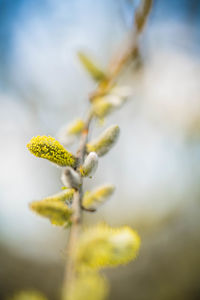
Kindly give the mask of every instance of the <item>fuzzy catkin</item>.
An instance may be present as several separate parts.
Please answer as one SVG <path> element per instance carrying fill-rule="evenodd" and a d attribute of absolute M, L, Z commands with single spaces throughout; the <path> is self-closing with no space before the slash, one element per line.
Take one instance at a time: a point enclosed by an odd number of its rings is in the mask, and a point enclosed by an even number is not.
<path fill-rule="evenodd" d="M 76 164 L 76 159 L 74 155 L 68 151 L 54 138 L 50 136 L 36 136 L 38 137 L 33 137 L 27 145 L 28 150 L 37 157 L 43 158 L 48 160 L 60 166 L 69 166 L 74 167 Z"/>
<path fill-rule="evenodd" d="M 113 125 L 108 128 L 96 139 L 87 144 L 87 151 L 90 152 L 96 152 L 99 157 L 100 155 L 100 157 L 106 154 L 115 144 L 119 136 L 119 134 L 120 130 L 118 125 Z"/>

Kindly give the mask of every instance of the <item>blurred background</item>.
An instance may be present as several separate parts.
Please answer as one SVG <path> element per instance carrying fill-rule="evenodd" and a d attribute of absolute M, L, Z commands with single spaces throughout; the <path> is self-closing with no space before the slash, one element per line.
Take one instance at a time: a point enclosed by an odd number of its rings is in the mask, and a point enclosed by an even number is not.
<path fill-rule="evenodd" d="M 159 300 L 200 299 L 199 279 L 200 275 L 200 223 L 199 219 L 200 201 L 200 67 L 200 0 L 154 0 L 152 11 L 140 42 L 141 56 L 141 65 L 136 69 L 130 68 L 125 80 L 135 90 L 132 99 L 121 109 L 106 120 L 105 126 L 118 122 L 121 128 L 121 136 L 116 147 L 106 157 L 102 158 L 94 180 L 86 180 L 86 188 L 109 182 L 116 185 L 116 192 L 110 201 L 95 214 L 84 214 L 84 220 L 86 224 L 96 223 L 102 219 L 112 225 L 129 224 L 141 234 L 142 244 L 140 254 L 137 260 L 127 266 L 105 272 L 112 284 L 109 299 L 144 300 L 150 299 Z M 78 117 L 84 117 L 88 107 L 88 94 L 96 87 L 77 59 L 77 50 L 87 51 L 104 69 L 132 26 L 134 10 L 140 1 L 122 0 L 0 0 L 0 140 L 1 146 L 0 167 L 0 299 L 4 299 L 21 289 L 38 289 L 47 295 L 50 300 L 58 299 L 62 281 L 67 239 L 67 232 L 60 228 L 52 227 L 48 220 L 41 218 L 29 211 L 28 203 L 59 191 L 61 186 L 59 169 L 47 161 L 36 159 L 26 150 L 26 144 L 33 135 L 56 135 L 60 127 Z M 92 132 L 92 136 L 101 131 L 103 127 L 97 126 Z"/>

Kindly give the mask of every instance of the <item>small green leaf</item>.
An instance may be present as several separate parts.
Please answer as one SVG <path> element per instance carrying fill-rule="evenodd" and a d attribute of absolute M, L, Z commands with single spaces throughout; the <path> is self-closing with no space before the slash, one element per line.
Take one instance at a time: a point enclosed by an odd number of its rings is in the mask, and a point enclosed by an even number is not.
<path fill-rule="evenodd" d="M 76 164 L 76 159 L 74 155 L 69 152 L 57 141 L 53 138 L 49 136 L 36 136 L 38 137 L 33 137 L 27 145 L 27 147 L 31 153 L 38 157 L 42 158 L 47 159 L 52 162 L 55 163 L 60 166 L 69 166 L 74 167 Z"/>
<path fill-rule="evenodd" d="M 87 152 L 96 152 L 98 156 L 102 156 L 104 155 L 113 147 L 117 140 L 120 132 L 119 126 L 115 125 L 113 125 L 108 128 L 96 139 L 87 144 Z"/>
<path fill-rule="evenodd" d="M 70 225 L 71 221 L 70 218 L 72 214 L 73 210 L 68 207 L 66 203 L 57 201 L 50 201 L 49 199 L 45 199 L 40 201 L 35 201 L 30 204 L 30 208 L 35 212 L 41 216 L 45 217 L 49 219 L 53 225 L 61 226 L 65 226 Z"/>
<path fill-rule="evenodd" d="M 86 230 L 82 234 L 77 250 L 76 257 L 77 255 L 77 268 L 81 270 L 94 269 L 98 269 L 106 267 L 114 267 L 121 264 L 125 264 L 132 260 L 136 258 L 140 245 L 140 239 L 137 233 L 129 227 L 125 226 L 118 228 L 112 228 L 105 224 L 100 224 L 95 227 L 90 228 Z"/>
<path fill-rule="evenodd" d="M 95 81 L 100 81 L 107 78 L 105 77 L 107 77 L 105 73 L 84 53 L 82 52 L 78 52 L 78 57 L 80 61 L 84 67 Z"/>
<path fill-rule="evenodd" d="M 102 204 L 113 194 L 115 187 L 112 185 L 107 185 L 100 187 L 91 192 L 87 192 L 84 194 L 83 201 L 82 203 L 85 208 L 90 209 L 95 209 Z"/>

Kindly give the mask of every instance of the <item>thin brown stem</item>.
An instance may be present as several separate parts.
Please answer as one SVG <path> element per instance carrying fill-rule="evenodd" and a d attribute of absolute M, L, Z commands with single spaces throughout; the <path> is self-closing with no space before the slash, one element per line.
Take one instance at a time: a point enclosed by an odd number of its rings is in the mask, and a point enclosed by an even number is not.
<path fill-rule="evenodd" d="M 108 75 L 106 79 L 99 83 L 97 88 L 90 96 L 90 101 L 93 102 L 97 98 L 105 95 L 110 89 L 115 84 L 116 80 L 123 70 L 128 64 L 130 61 L 134 61 L 138 58 L 140 53 L 139 48 L 139 37 L 143 30 L 146 23 L 152 7 L 153 0 L 141 0 L 141 3 L 135 13 L 134 22 L 134 26 L 128 34 L 122 46 L 113 58 L 110 63 L 108 67 Z"/>
<path fill-rule="evenodd" d="M 72 205 L 73 214 L 72 219 L 72 224 L 69 235 L 68 244 L 68 258 L 65 271 L 63 287 L 64 288 L 63 293 L 63 299 L 64 299 L 68 292 L 68 287 L 70 290 L 70 283 L 73 282 L 73 278 L 74 280 L 76 274 L 74 258 L 74 251 L 77 245 L 78 240 L 81 229 L 82 211 L 82 186 L 80 186 L 75 192 Z M 85 127 L 83 130 L 81 137 L 80 144 L 79 148 L 77 152 L 78 163 L 77 170 L 78 170 L 79 165 L 83 163 L 85 155 L 85 151 L 88 138 L 89 128 L 91 121 L 93 116 L 91 112 L 90 112 L 85 122 Z"/>

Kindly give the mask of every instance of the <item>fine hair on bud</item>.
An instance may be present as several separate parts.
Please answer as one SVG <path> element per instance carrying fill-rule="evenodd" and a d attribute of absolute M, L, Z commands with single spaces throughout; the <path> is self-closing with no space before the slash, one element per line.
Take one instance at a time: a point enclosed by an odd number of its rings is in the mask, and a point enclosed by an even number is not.
<path fill-rule="evenodd" d="M 43 200 L 39 201 L 34 201 L 30 204 L 30 208 L 35 212 L 41 216 L 49 219 L 53 225 L 60 226 L 69 225 L 70 221 L 71 223 L 70 218 L 72 214 L 72 210 L 65 204 L 67 203 L 56 201 L 50 201 Z"/>
<path fill-rule="evenodd" d="M 61 180 L 64 185 L 69 188 L 73 188 L 77 189 L 81 186 L 82 182 L 82 178 L 81 178 L 80 174 L 70 167 L 65 167 L 63 171 L 61 176 Z"/>
<path fill-rule="evenodd" d="M 118 125 L 113 125 L 108 128 L 96 139 L 87 144 L 87 151 L 90 152 L 96 152 L 99 157 L 100 155 L 100 157 L 106 154 L 115 144 L 119 136 L 119 134 L 120 130 Z"/>
<path fill-rule="evenodd" d="M 83 199 L 83 206 L 88 209 L 95 209 L 99 206 L 106 202 L 114 192 L 115 188 L 114 185 L 107 184 L 107 185 L 102 186 L 90 192 L 89 191 L 84 194 Z"/>
<path fill-rule="evenodd" d="M 42 201 L 51 202 L 62 202 L 71 203 L 74 195 L 75 190 L 71 188 L 65 188 L 64 190 L 60 192 L 55 194 L 42 199 Z"/>
<path fill-rule="evenodd" d="M 96 170 L 97 170 L 98 164 L 98 154 L 97 156 L 96 152 L 90 152 L 86 158 L 83 164 L 80 168 L 80 172 L 83 177 L 90 176 L 91 178 L 92 174 L 93 176 Z"/>

